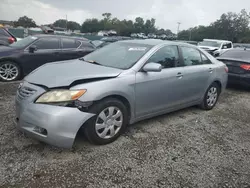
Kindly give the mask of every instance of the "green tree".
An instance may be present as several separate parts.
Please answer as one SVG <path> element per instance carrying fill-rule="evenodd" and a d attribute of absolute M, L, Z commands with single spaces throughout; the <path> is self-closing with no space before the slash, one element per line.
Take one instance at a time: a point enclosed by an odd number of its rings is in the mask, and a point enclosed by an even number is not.
<path fill-rule="evenodd" d="M 81 28 L 80 24 L 76 22 L 72 21 L 68 21 L 64 19 L 58 19 L 60 20 L 56 20 L 53 24 L 54 27 L 57 27 L 66 28 L 72 31 L 76 30 L 80 30 Z"/>
<path fill-rule="evenodd" d="M 81 27 L 79 23 L 73 21 L 69 21 L 68 23 L 67 21 L 67 28 L 72 31 L 79 30 L 81 29 Z"/>
<path fill-rule="evenodd" d="M 26 16 L 22 16 L 24 17 L 20 17 L 17 21 L 14 22 L 14 26 L 16 27 L 21 26 L 25 28 L 35 27 L 37 26 L 34 20 Z"/>
<path fill-rule="evenodd" d="M 139 17 L 136 18 L 135 21 L 129 20 L 123 19 L 125 20 L 120 20 L 117 18 L 112 18 L 112 14 L 110 13 L 104 13 L 102 14 L 103 18 L 99 20 L 95 18 L 93 19 L 88 19 L 84 21 L 81 27 L 81 32 L 97 32 L 101 30 L 114 30 L 119 34 L 117 35 L 130 36 L 132 32 L 133 33 L 138 33 L 143 32 L 147 34 L 149 33 L 153 33 L 157 32 L 157 30 L 155 26 L 155 22 L 156 20 L 154 18 L 148 19 L 147 18 L 146 23 L 143 18 Z M 166 30 L 166 32 L 163 28 L 163 33 L 172 33 L 170 30 Z"/>
<path fill-rule="evenodd" d="M 185 30 L 181 31 L 178 36 L 179 39 L 184 40 L 193 40 L 200 41 L 204 39 L 205 38 L 230 40 L 234 42 L 249 41 L 248 38 L 250 39 L 249 28 L 249 14 L 245 11 L 247 10 L 243 9 L 238 14 L 236 13 L 230 12 L 222 14 L 220 18 L 208 26 L 199 26 Z"/>
<path fill-rule="evenodd" d="M 135 28 L 135 32 L 137 33 L 144 32 L 144 19 L 140 17 L 137 17 L 135 20 L 134 26 Z"/>

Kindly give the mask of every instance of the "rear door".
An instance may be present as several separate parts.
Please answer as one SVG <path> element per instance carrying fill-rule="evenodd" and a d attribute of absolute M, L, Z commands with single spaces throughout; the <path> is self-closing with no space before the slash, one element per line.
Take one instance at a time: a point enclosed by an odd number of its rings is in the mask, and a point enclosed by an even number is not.
<path fill-rule="evenodd" d="M 60 60 L 66 60 L 75 59 L 79 57 L 79 55 L 77 49 L 80 47 L 81 43 L 80 41 L 73 38 L 63 38 L 65 37 L 61 38 L 62 50 L 60 54 Z"/>
<path fill-rule="evenodd" d="M 185 99 L 185 102 L 188 103 L 194 102 L 200 100 L 202 96 L 203 97 L 205 92 L 209 85 L 209 83 L 212 83 L 212 79 L 214 74 L 215 74 L 215 69 L 214 71 L 215 66 L 211 62 L 204 54 L 197 49 L 189 46 L 180 46 L 181 51 L 183 58 L 183 69 L 184 67 L 183 74 L 183 82 L 185 82 L 185 89 L 184 89 L 182 94 Z"/>
<path fill-rule="evenodd" d="M 62 43 L 62 50 L 60 54 L 60 56 L 61 60 L 65 60 L 76 59 L 84 56 L 89 53 L 93 51 L 94 47 L 87 41 L 78 40 L 73 38 L 63 38 L 61 39 Z"/>
<path fill-rule="evenodd" d="M 61 50 L 60 47 L 60 39 L 56 37 L 45 37 L 39 39 L 32 44 L 34 46 L 36 46 L 37 50 L 32 53 L 28 51 L 30 50 L 28 48 L 25 50 L 24 49 L 24 53 L 20 58 L 23 63 L 23 66 L 25 66 L 25 70 L 27 70 L 27 72 L 30 72 L 40 66 L 46 63 L 58 61 L 60 60 L 59 55 L 61 54 L 59 54 Z"/>

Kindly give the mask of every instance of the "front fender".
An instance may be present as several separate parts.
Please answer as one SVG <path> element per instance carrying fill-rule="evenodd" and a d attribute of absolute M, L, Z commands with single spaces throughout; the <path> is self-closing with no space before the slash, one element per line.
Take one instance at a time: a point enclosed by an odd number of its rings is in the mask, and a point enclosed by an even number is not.
<path fill-rule="evenodd" d="M 134 117 L 135 111 L 135 74 L 132 74 L 121 77 L 118 77 L 110 79 L 81 84 L 75 86 L 70 89 L 87 89 L 87 91 L 83 96 L 79 98 L 80 101 L 85 102 L 94 101 L 98 101 L 102 99 L 107 97 L 117 95 L 115 96 L 120 96 L 126 99 L 129 103 L 131 111 L 131 121 Z"/>

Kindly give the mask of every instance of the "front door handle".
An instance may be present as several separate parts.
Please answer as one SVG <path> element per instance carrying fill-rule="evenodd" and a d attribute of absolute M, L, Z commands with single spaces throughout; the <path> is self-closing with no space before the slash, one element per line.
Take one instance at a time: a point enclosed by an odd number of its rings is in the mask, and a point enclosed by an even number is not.
<path fill-rule="evenodd" d="M 213 73 L 213 68 L 209 68 L 209 72 L 212 73 Z"/>
<path fill-rule="evenodd" d="M 183 75 L 180 71 L 179 74 L 178 72 L 176 76 L 179 80 L 180 79 L 184 76 Z"/>

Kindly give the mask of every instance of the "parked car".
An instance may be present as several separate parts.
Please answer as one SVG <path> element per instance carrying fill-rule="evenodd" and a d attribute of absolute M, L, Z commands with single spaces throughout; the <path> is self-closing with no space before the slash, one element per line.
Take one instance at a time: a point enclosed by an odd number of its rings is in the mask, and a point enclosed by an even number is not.
<path fill-rule="evenodd" d="M 200 48 L 205 50 L 212 55 L 216 57 L 220 56 L 223 53 L 228 50 L 232 49 L 233 47 L 233 45 L 231 41 L 221 40 L 207 39 L 203 39 L 203 41 L 199 43 L 198 44 L 198 45 Z"/>
<path fill-rule="evenodd" d="M 41 35 L 31 36 L 27 37 L 8 46 L 0 46 L 0 81 L 12 81 L 17 80 L 28 74 L 35 69 L 40 66 L 46 63 L 74 59 L 79 58 L 95 50 L 95 46 L 90 43 L 87 39 L 71 37 L 51 35 Z"/>
<path fill-rule="evenodd" d="M 116 140 L 125 129 L 127 124 L 131 124 L 138 121 L 194 105 L 199 105 L 206 110 L 210 110 L 215 106 L 220 94 L 224 91 L 227 83 L 227 67 L 222 62 L 218 61 L 206 52 L 192 45 L 183 43 L 167 42 L 152 39 L 148 40 L 133 40 L 116 42 L 93 52 L 80 59 L 48 64 L 41 67 L 27 76 L 19 86 L 16 97 L 16 122 L 18 128 L 29 135 L 42 141 L 56 146 L 70 148 L 74 142 L 75 136 L 82 129 L 89 141 L 95 144 L 107 144 Z"/>
<path fill-rule="evenodd" d="M 100 40 L 100 42 L 96 41 L 92 41 L 92 43 L 95 43 L 96 48 L 101 48 L 109 44 L 122 40 L 132 40 L 132 39 L 131 37 L 119 36 L 114 36 L 116 37 L 112 36 L 114 37 L 105 37 Z"/>
<path fill-rule="evenodd" d="M 16 37 L 10 32 L 9 33 L 8 29 L 0 26 L 0 45 L 8 45 L 13 43 L 17 41 Z"/>
<path fill-rule="evenodd" d="M 220 57 L 216 58 L 220 61 L 221 61 L 226 64 L 229 70 L 229 74 L 228 72 L 229 78 L 228 83 L 231 84 L 239 84 L 248 87 L 250 87 L 250 50 L 248 49 L 233 49 L 223 53 Z"/>
<path fill-rule="evenodd" d="M 138 37 L 136 33 L 132 33 L 130 36 L 133 38 L 137 38 Z"/>
<path fill-rule="evenodd" d="M 151 38 L 156 39 L 156 35 L 152 33 L 149 33 L 148 36 L 148 38 Z"/>

